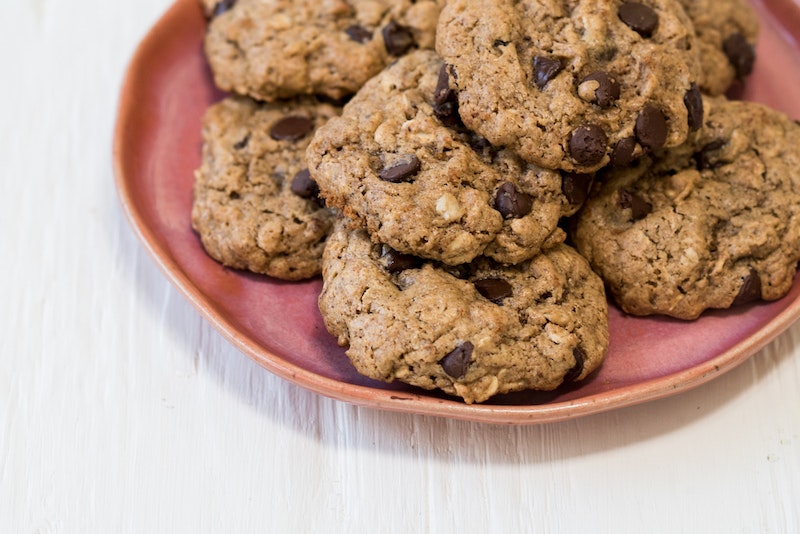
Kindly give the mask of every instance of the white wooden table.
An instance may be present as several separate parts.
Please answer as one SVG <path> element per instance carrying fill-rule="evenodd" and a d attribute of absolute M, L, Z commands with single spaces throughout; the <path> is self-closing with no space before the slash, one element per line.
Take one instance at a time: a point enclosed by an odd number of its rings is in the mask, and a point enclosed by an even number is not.
<path fill-rule="evenodd" d="M 699 388 L 662 400 L 557 424 L 515 427 L 493 426 L 359 408 L 316 395 L 271 375 L 232 347 L 171 286 L 137 240 L 119 208 L 112 175 L 111 140 L 120 83 L 133 49 L 171 0 L 3 0 L 0 21 L 0 103 L 0 427 L 0 533 L 415 532 L 673 532 L 725 533 L 800 532 L 800 323 L 741 366 Z"/>

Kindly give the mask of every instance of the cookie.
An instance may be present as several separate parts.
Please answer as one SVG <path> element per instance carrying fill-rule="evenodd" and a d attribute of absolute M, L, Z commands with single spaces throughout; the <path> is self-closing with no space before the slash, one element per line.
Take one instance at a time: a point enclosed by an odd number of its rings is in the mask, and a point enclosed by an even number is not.
<path fill-rule="evenodd" d="M 791 287 L 800 254 L 800 126 L 781 113 L 755 103 L 728 101 L 722 97 L 705 99 L 706 117 L 705 126 L 693 135 L 686 145 L 654 153 L 630 168 L 598 172 L 599 190 L 591 195 L 579 216 L 574 236 L 575 245 L 598 272 L 623 310 L 636 315 L 662 314 L 682 319 L 693 319 L 709 308 L 725 308 L 759 299 L 774 300 L 786 294 Z"/>
<path fill-rule="evenodd" d="M 622 166 L 649 150 L 680 145 L 702 121 L 701 110 L 696 109 L 700 92 L 696 83 L 701 75 L 694 28 L 677 0 L 648 0 L 642 3 L 613 0 L 499 0 L 487 3 L 468 0 L 449 0 L 442 11 L 437 29 L 436 50 L 452 68 L 461 116 L 465 124 L 497 146 L 510 147 L 528 161 L 547 168 L 585 173 L 595 171 L 612 161 Z"/>
<path fill-rule="evenodd" d="M 699 83 L 701 90 L 709 95 L 720 95 L 726 92 L 735 81 L 745 79 L 752 71 L 755 60 L 755 47 L 759 32 L 759 25 L 757 13 L 747 0 L 679 0 L 692 21 L 695 28 L 703 74 Z"/>
<path fill-rule="evenodd" d="M 573 213 L 585 197 L 590 177 L 565 175 L 527 163 L 508 150 L 497 149 L 462 126 L 455 111 L 450 78 L 440 58 L 432 51 L 417 51 L 402 58 L 367 83 L 345 107 L 342 115 L 320 128 L 308 148 L 307 159 L 310 170 L 328 204 L 361 222 L 376 241 L 386 243 L 398 251 L 452 264 L 465 263 L 482 254 L 504 263 L 517 263 L 566 238 L 558 223 L 562 216 Z"/>
<path fill-rule="evenodd" d="M 308 98 L 277 104 L 260 104 L 246 97 L 229 97 L 209 107 L 203 118 L 202 164 L 195 172 L 192 224 L 208 254 L 225 265 L 288 280 L 308 279 L 320 273 L 322 251 L 334 218 L 334 212 L 318 199 L 316 187 L 308 174 L 304 158 L 305 151 L 314 129 L 339 113 L 340 108 Z"/>
<path fill-rule="evenodd" d="M 222 89 L 266 101 L 317 93 L 338 100 L 356 92 L 366 80 L 376 74 L 392 60 L 416 48 L 432 48 L 439 9 L 438 0 L 222 0 L 209 9 L 210 0 L 202 0 L 206 11 L 211 17 L 203 46 L 216 83 Z"/>
<path fill-rule="evenodd" d="M 483 257 L 468 265 L 450 267 L 397 253 L 390 248 L 372 242 L 365 231 L 343 218 L 335 226 L 324 254 L 322 291 L 318 303 L 327 329 L 336 337 L 357 370 L 367 377 L 390 382 L 396 380 L 430 390 L 437 389 L 462 398 L 468 403 L 482 402 L 497 394 L 530 389 L 552 390 L 565 383 L 582 380 L 600 365 L 608 349 L 607 305 L 601 280 L 572 248 L 560 243 L 525 263 L 506 267 Z"/>

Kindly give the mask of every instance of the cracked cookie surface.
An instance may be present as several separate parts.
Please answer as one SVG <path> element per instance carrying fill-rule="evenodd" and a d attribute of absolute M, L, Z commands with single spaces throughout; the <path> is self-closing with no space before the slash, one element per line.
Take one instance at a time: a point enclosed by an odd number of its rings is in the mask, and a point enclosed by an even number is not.
<path fill-rule="evenodd" d="M 401 59 L 367 83 L 345 107 L 342 116 L 330 121 L 317 132 L 306 153 L 309 167 L 329 205 L 360 221 L 376 241 L 388 244 L 399 251 L 452 264 L 466 263 L 482 253 L 504 263 L 516 263 L 534 256 L 539 250 L 563 241 L 565 234 L 557 225 L 562 216 L 574 213 L 585 197 L 589 177 L 565 175 L 527 163 L 509 151 L 496 149 L 458 123 L 449 76 L 440 58 L 432 51 L 417 51 Z"/>
<path fill-rule="evenodd" d="M 427 389 L 438 389 L 470 402 L 483 402 L 494 395 L 530 389 L 552 390 L 563 384 L 583 379 L 600 365 L 608 349 L 607 305 L 602 282 L 575 250 L 561 243 L 532 259 L 515 266 L 503 266 L 484 257 L 471 264 L 452 267 L 403 255 L 385 246 L 373 243 L 364 230 L 344 218 L 337 221 L 323 256 L 323 289 L 318 302 L 327 328 L 347 350 L 347 355 L 361 375 L 384 381 L 396 380 Z"/>
<path fill-rule="evenodd" d="M 724 308 L 760 299 L 775 300 L 790 290 L 800 255 L 800 126 L 781 113 L 755 103 L 728 101 L 720 97 L 705 99 L 706 123 L 685 145 L 646 156 L 632 168 L 598 173 L 598 191 L 592 194 L 579 215 L 574 237 L 576 246 L 606 282 L 611 292 L 624 311 L 638 315 L 662 314 L 692 320 L 709 308 Z"/>
<path fill-rule="evenodd" d="M 319 201 L 315 185 L 308 175 L 305 163 L 305 151 L 314 129 L 339 113 L 340 108 L 308 98 L 277 104 L 260 104 L 246 97 L 229 97 L 209 107 L 203 118 L 203 142 L 201 166 L 195 171 L 192 224 L 208 254 L 225 265 L 288 280 L 308 279 L 320 273 L 322 251 L 334 219 L 334 211 Z"/>
<path fill-rule="evenodd" d="M 616 0 L 501 0 L 488 3 L 465 0 L 449 0 L 441 13 L 436 38 L 436 51 L 453 67 L 460 113 L 464 123 L 496 145 L 510 148 L 527 160 L 547 168 L 590 173 L 613 161 L 623 165 L 646 151 L 681 144 L 702 119 L 694 107 L 700 95 L 696 83 L 700 74 L 694 28 L 677 0 L 649 0 L 641 3 Z"/>
<path fill-rule="evenodd" d="M 356 92 L 366 80 L 380 71 L 391 61 L 413 49 L 433 47 L 435 30 L 440 7 L 435 0 L 244 0 L 212 2 L 204 0 L 203 9 L 211 17 L 204 44 L 206 54 L 217 85 L 222 89 L 266 101 L 306 94 L 320 94 L 337 100 Z"/>

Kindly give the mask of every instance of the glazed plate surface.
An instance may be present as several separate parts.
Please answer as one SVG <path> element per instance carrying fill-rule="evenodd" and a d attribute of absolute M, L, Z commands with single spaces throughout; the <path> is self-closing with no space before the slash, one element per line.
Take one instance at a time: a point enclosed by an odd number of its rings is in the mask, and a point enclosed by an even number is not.
<path fill-rule="evenodd" d="M 116 183 L 121 205 L 138 237 L 168 279 L 237 348 L 276 375 L 323 395 L 363 406 L 492 423 L 519 424 L 544 423 L 596 413 L 672 395 L 703 384 L 748 359 L 800 317 L 800 282 L 796 281 L 790 293 L 778 301 L 707 314 L 692 323 L 663 318 L 630 318 L 611 305 L 609 355 L 599 371 L 575 388 L 551 393 L 522 393 L 497 397 L 486 404 L 468 405 L 459 400 L 397 384 L 384 384 L 360 376 L 323 325 L 316 303 L 322 280 L 288 283 L 225 268 L 207 256 L 190 225 L 193 173 L 200 163 L 201 117 L 207 106 L 225 96 L 214 88 L 201 48 L 206 24 L 197 0 L 177 0 L 140 43 L 131 62 L 121 91 L 114 143 Z M 763 31 L 758 46 L 756 67 L 741 98 L 761 102 L 800 120 L 800 102 L 796 89 L 800 84 L 800 5 L 790 0 L 755 1 Z"/>

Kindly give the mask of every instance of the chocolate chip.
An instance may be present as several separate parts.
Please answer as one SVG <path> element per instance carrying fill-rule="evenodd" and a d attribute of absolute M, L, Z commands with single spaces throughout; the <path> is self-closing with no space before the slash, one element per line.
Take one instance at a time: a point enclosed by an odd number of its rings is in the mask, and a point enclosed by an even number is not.
<path fill-rule="evenodd" d="M 634 153 L 636 145 L 636 138 L 632 136 L 621 139 L 621 140 L 616 143 L 611 155 L 611 164 L 615 167 L 625 167 L 631 164 L 634 158 Z"/>
<path fill-rule="evenodd" d="M 703 146 L 699 152 L 695 154 L 695 158 L 698 170 L 701 171 L 716 168 L 719 164 L 711 161 L 711 153 L 723 147 L 726 143 L 726 141 L 722 139 L 717 139 Z"/>
<path fill-rule="evenodd" d="M 650 37 L 657 27 L 659 20 L 658 14 L 650 7 L 640 3 L 634 2 L 625 2 L 620 7 L 618 11 L 618 15 L 621 20 L 632 29 L 644 37 Z"/>
<path fill-rule="evenodd" d="M 737 32 L 729 36 L 723 43 L 723 51 L 728 58 L 734 69 L 738 78 L 741 79 L 750 74 L 753 68 L 755 60 L 755 49 L 746 39 L 742 34 Z"/>
<path fill-rule="evenodd" d="M 398 252 L 384 245 L 381 257 L 387 270 L 391 273 L 397 273 L 409 269 L 418 268 L 423 261 L 418 257 Z"/>
<path fill-rule="evenodd" d="M 535 85 L 541 90 L 546 86 L 548 82 L 554 78 L 563 68 L 563 66 L 560 60 L 542 56 L 537 56 L 533 58 L 533 76 Z"/>
<path fill-rule="evenodd" d="M 301 198 L 310 199 L 314 199 L 318 197 L 319 193 L 319 189 L 317 184 L 311 177 L 308 169 L 303 169 L 294 176 L 290 188 L 293 193 Z"/>
<path fill-rule="evenodd" d="M 451 377 L 457 379 L 461 378 L 466 375 L 471 357 L 474 350 L 474 346 L 471 342 L 467 341 L 460 344 L 454 349 L 440 360 L 439 363 L 444 371 Z"/>
<path fill-rule="evenodd" d="M 688 114 L 688 124 L 690 131 L 697 131 L 703 124 L 704 111 L 702 95 L 696 83 L 692 83 L 690 88 L 684 96 L 684 101 Z"/>
<path fill-rule="evenodd" d="M 501 304 L 503 299 L 512 296 L 513 292 L 512 286 L 505 280 L 498 278 L 487 278 L 474 281 L 474 285 L 476 289 L 482 296 L 496 304 Z"/>
<path fill-rule="evenodd" d="M 236 0 L 222 0 L 217 2 L 213 9 L 212 13 L 212 17 L 217 17 L 229 10 L 236 4 Z"/>
<path fill-rule="evenodd" d="M 359 25 L 352 25 L 345 29 L 345 32 L 352 41 L 363 44 L 369 42 L 372 38 L 372 32 L 365 28 Z"/>
<path fill-rule="evenodd" d="M 574 206 L 581 205 L 585 202 L 594 176 L 590 174 L 572 173 L 562 173 L 562 174 L 562 192 L 570 204 Z"/>
<path fill-rule="evenodd" d="M 309 118 L 302 116 L 287 116 L 274 123 L 270 130 L 270 136 L 276 140 L 281 140 L 296 141 L 301 139 L 308 135 L 314 129 L 314 122 Z"/>
<path fill-rule="evenodd" d="M 393 19 L 383 28 L 382 33 L 386 50 L 390 55 L 399 56 L 404 54 L 410 50 L 415 44 L 413 35 L 410 29 L 404 26 L 399 25 Z"/>
<path fill-rule="evenodd" d="M 533 200 L 531 196 L 523 192 L 517 190 L 516 186 L 510 182 L 504 182 L 498 189 L 495 199 L 494 207 L 505 219 L 525 217 L 531 211 L 533 204 Z"/>
<path fill-rule="evenodd" d="M 618 82 L 607 73 L 603 71 L 597 71 L 588 75 L 581 80 L 580 84 L 591 81 L 595 81 L 599 84 L 594 93 L 595 97 L 595 103 L 602 108 L 607 108 L 614 104 L 620 97 L 620 86 Z"/>
<path fill-rule="evenodd" d="M 240 150 L 244 148 L 248 145 L 250 137 L 248 133 L 244 138 L 237 142 L 233 145 L 233 149 Z"/>
<path fill-rule="evenodd" d="M 390 167 L 384 169 L 380 172 L 379 176 L 382 180 L 393 183 L 410 182 L 417 175 L 421 168 L 421 163 L 416 155 L 411 154 L 401 161 Z"/>
<path fill-rule="evenodd" d="M 563 381 L 564 385 L 573 382 L 582 374 L 584 367 L 586 356 L 585 350 L 579 346 L 573 349 L 573 356 L 575 360 L 575 364 L 567 373 L 564 377 Z"/>
<path fill-rule="evenodd" d="M 450 86 L 450 66 L 447 64 L 443 64 L 440 69 L 436 87 L 434 93 L 434 101 L 433 110 L 435 115 L 447 126 L 454 126 L 461 123 L 457 112 L 458 106 L 457 95 Z"/>
<path fill-rule="evenodd" d="M 440 66 L 437 81 L 437 85 L 434 91 L 434 104 L 441 105 L 451 101 L 455 98 L 455 94 L 450 85 L 449 65 L 445 63 Z"/>
<path fill-rule="evenodd" d="M 652 210 L 652 205 L 636 194 L 625 190 L 619 191 L 618 204 L 621 209 L 631 209 L 631 216 L 634 221 L 640 220 L 646 217 Z"/>
<path fill-rule="evenodd" d="M 646 105 L 639 114 L 636 120 L 634 132 L 639 143 L 647 149 L 657 149 L 662 147 L 666 142 L 668 131 L 668 125 L 666 117 L 661 110 L 651 105 Z"/>
<path fill-rule="evenodd" d="M 762 285 L 760 277 L 756 271 L 751 268 L 749 274 L 745 277 L 738 293 L 731 306 L 736 306 L 752 302 L 762 298 Z"/>
<path fill-rule="evenodd" d="M 580 165 L 585 166 L 591 166 L 601 162 L 605 155 L 608 141 L 605 132 L 599 126 L 591 124 L 587 124 L 579 127 L 573 132 L 569 140 L 569 151 L 574 160 Z"/>

